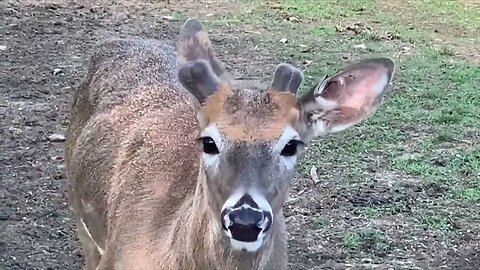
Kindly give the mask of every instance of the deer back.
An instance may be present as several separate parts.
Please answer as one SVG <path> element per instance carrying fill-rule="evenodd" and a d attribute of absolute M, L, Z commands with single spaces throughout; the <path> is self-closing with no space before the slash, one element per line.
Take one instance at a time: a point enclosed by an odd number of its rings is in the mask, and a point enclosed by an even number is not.
<path fill-rule="evenodd" d="M 70 182 L 70 196 L 72 205 L 88 228 L 94 238 L 103 249 L 107 236 L 107 227 L 115 228 L 114 234 L 125 232 L 129 228 L 122 228 L 123 223 L 130 227 L 142 228 L 151 221 L 153 228 L 163 226 L 187 194 L 193 192 L 196 174 L 194 169 L 198 162 L 192 149 L 196 149 L 195 134 L 197 123 L 189 94 L 178 85 L 176 70 L 176 55 L 174 46 L 156 41 L 130 41 L 111 41 L 98 46 L 90 62 L 87 76 L 75 95 L 66 147 L 66 157 Z M 175 184 L 167 180 L 176 179 Z M 147 215 L 151 220 L 144 220 Z M 140 223 L 135 226 L 136 220 Z"/>

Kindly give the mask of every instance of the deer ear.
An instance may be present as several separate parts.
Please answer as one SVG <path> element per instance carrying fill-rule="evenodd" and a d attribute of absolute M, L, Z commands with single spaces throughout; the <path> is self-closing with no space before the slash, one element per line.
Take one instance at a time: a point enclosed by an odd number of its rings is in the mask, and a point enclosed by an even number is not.
<path fill-rule="evenodd" d="M 376 110 L 381 103 L 384 96 L 393 77 L 395 66 L 392 60 L 387 58 L 375 58 L 361 61 L 349 66 L 330 77 L 326 77 L 316 85 L 306 94 L 300 100 L 301 105 L 304 113 L 304 117 L 306 132 L 311 137 L 344 130 L 371 116 Z"/>
<path fill-rule="evenodd" d="M 207 33 L 202 24 L 197 19 L 189 18 L 182 26 L 177 41 L 177 62 L 179 66 L 183 66 L 188 62 L 202 59 L 207 61 L 210 65 L 213 71 L 220 79 L 225 80 L 230 79 L 231 75 L 227 73 L 217 56 Z"/>
<path fill-rule="evenodd" d="M 287 91 L 295 94 L 300 86 L 303 80 L 303 75 L 301 71 L 297 68 L 291 65 L 286 63 L 282 63 L 277 66 L 271 83 L 270 89 L 277 91 Z"/>
<path fill-rule="evenodd" d="M 221 83 L 220 79 L 216 75 L 209 64 L 206 60 L 198 60 L 189 62 L 180 67 L 178 74 L 178 78 L 183 87 L 187 89 L 198 101 L 200 104 L 204 103 L 205 99 L 209 96 L 213 94 L 219 87 Z"/>

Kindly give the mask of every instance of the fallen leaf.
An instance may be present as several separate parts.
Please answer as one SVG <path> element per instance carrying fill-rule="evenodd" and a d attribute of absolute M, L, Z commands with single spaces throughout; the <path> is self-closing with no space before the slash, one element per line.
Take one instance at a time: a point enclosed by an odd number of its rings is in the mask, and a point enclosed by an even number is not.
<path fill-rule="evenodd" d="M 317 167 L 316 166 L 312 166 L 310 170 L 310 176 L 313 182 L 316 184 L 319 182 L 317 171 Z"/>
<path fill-rule="evenodd" d="M 171 21 L 175 21 L 176 20 L 175 17 L 171 16 L 164 16 L 161 18 L 167 20 Z"/>
<path fill-rule="evenodd" d="M 367 48 L 365 44 L 359 44 L 352 47 L 355 47 L 353 48 L 360 49 L 366 49 Z"/>
<path fill-rule="evenodd" d="M 309 66 L 312 62 L 311 60 L 304 60 L 303 63 L 305 66 Z"/>
<path fill-rule="evenodd" d="M 299 22 L 299 19 L 295 17 L 290 17 L 289 16 L 288 21 L 292 22 L 296 22 L 294 23 Z"/>

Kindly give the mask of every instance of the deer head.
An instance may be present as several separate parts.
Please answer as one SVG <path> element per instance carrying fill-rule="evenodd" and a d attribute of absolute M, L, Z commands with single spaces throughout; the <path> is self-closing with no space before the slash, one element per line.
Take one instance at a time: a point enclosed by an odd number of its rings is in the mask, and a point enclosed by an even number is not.
<path fill-rule="evenodd" d="M 369 59 L 352 65 L 322 80 L 302 97 L 296 95 L 303 78 L 302 72 L 290 64 L 280 64 L 275 70 L 271 84 L 265 91 L 254 91 L 232 81 L 215 54 L 208 36 L 200 22 L 190 18 L 182 27 L 177 45 L 179 69 L 178 76 L 180 83 L 198 100 L 199 142 L 200 148 L 199 155 L 201 160 L 200 179 L 210 211 L 216 219 L 216 223 L 230 241 L 231 249 L 258 252 L 271 238 L 272 232 L 276 230 L 275 222 L 287 198 L 289 184 L 293 177 L 297 157 L 303 146 L 315 137 L 344 130 L 367 118 L 377 109 L 393 76 L 395 63 L 385 58 Z"/>

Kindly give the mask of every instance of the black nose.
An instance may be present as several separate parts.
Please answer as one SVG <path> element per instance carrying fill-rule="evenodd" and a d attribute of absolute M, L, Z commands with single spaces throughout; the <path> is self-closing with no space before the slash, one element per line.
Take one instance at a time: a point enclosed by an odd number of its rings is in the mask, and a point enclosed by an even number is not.
<path fill-rule="evenodd" d="M 233 238 L 239 241 L 248 242 L 253 242 L 257 240 L 258 235 L 262 230 L 262 224 L 265 218 L 264 214 L 260 211 L 248 208 L 243 208 L 236 210 L 234 210 L 228 214 L 231 224 L 227 227 L 231 233 Z"/>

